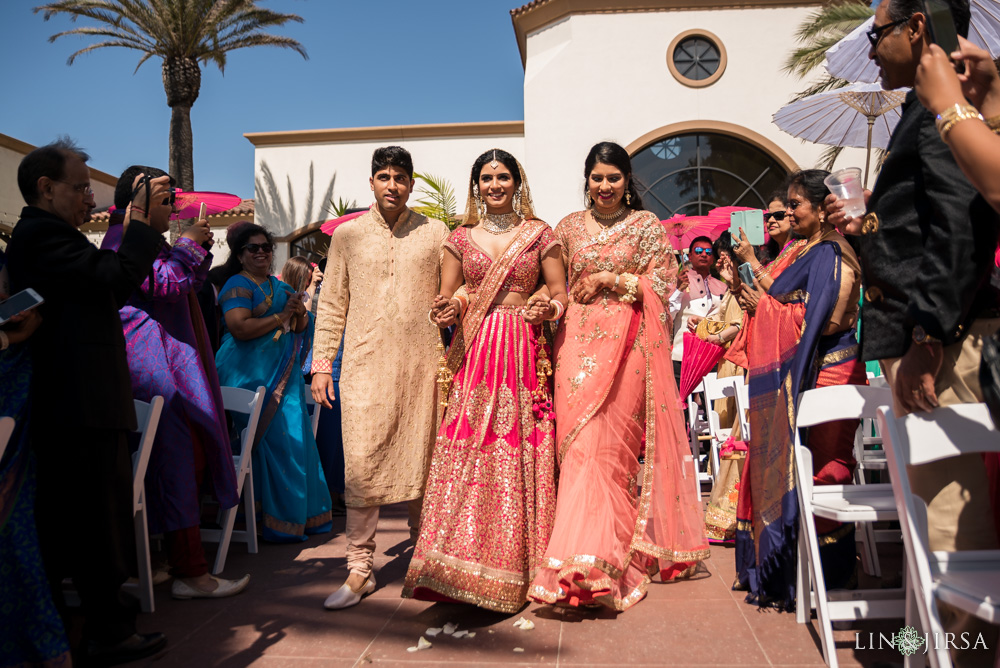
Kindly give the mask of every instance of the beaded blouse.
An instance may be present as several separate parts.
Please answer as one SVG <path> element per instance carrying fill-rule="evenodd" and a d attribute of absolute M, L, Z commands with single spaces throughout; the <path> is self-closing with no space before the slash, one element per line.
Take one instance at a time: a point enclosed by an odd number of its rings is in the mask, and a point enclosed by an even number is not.
<path fill-rule="evenodd" d="M 500 291 L 523 293 L 533 293 L 537 286 L 541 269 L 541 259 L 553 246 L 561 246 L 552 229 L 547 226 L 539 236 L 515 261 L 511 270 L 500 287 Z M 474 242 L 471 236 L 469 227 L 459 227 L 450 234 L 443 246 L 453 253 L 462 263 L 466 289 L 471 294 L 475 293 L 493 262 L 493 258 Z"/>

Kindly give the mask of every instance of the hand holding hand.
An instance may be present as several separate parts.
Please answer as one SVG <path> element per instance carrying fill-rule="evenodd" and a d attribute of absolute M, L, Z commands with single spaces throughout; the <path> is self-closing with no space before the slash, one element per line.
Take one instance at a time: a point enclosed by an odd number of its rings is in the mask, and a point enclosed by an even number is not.
<path fill-rule="evenodd" d="M 433 301 L 431 308 L 431 315 L 432 319 L 439 328 L 449 327 L 457 321 L 458 315 L 458 309 L 454 300 L 445 298 L 442 294 L 438 294 Z"/>
<path fill-rule="evenodd" d="M 544 295 L 537 295 L 530 298 L 526 307 L 523 313 L 523 318 L 528 324 L 535 325 L 539 324 L 552 314 L 551 311 L 550 301 L 548 297 Z"/>
<path fill-rule="evenodd" d="M 611 289 L 615 281 L 616 275 L 610 272 L 605 271 L 594 274 L 591 274 L 577 281 L 571 291 L 571 295 L 576 302 L 583 304 L 590 303 L 600 292 L 606 288 Z"/>

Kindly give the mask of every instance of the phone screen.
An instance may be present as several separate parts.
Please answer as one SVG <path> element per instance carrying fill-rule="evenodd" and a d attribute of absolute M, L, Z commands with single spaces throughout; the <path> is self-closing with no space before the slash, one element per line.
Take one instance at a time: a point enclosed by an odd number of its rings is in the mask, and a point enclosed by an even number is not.
<path fill-rule="evenodd" d="M 24 290 L 12 296 L 6 300 L 0 302 L 0 324 L 5 323 L 13 317 L 29 309 L 37 306 L 44 301 L 37 294 L 32 291 Z"/>
<path fill-rule="evenodd" d="M 942 0 L 924 0 L 924 5 L 932 40 L 942 48 L 949 55 L 959 48 L 958 36 L 951 11 L 947 3 Z"/>

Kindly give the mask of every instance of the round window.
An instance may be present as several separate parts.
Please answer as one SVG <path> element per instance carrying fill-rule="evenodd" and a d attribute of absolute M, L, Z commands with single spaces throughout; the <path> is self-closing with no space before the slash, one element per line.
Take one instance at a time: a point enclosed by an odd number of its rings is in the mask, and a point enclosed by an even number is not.
<path fill-rule="evenodd" d="M 717 37 L 706 31 L 698 30 L 683 33 L 675 38 L 668 49 L 667 57 L 668 67 L 675 78 L 683 84 L 693 87 L 702 87 L 710 85 L 721 77 L 726 67 L 726 53 Z"/>

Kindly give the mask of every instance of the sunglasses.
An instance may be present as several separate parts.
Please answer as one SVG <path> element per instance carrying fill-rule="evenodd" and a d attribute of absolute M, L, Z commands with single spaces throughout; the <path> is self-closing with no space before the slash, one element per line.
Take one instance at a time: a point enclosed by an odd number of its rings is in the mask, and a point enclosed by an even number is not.
<path fill-rule="evenodd" d="M 889 29 L 907 22 L 911 19 L 909 18 L 902 19 L 879 26 L 873 26 L 866 34 L 873 48 L 877 48 L 878 45 L 885 32 Z"/>
<path fill-rule="evenodd" d="M 785 217 L 785 211 L 778 211 L 776 212 L 765 212 L 763 216 L 765 223 L 772 218 L 776 221 L 782 221 Z"/>
<path fill-rule="evenodd" d="M 692 254 L 698 255 L 709 254 L 709 255 L 713 254 L 713 250 L 710 248 L 699 247 L 692 249 Z"/>
<path fill-rule="evenodd" d="M 251 253 L 257 253 L 258 251 L 262 251 L 265 253 L 269 253 L 273 252 L 274 246 L 272 243 L 264 243 L 260 244 L 254 243 L 249 243 L 251 244 L 246 244 L 243 248 Z"/>

